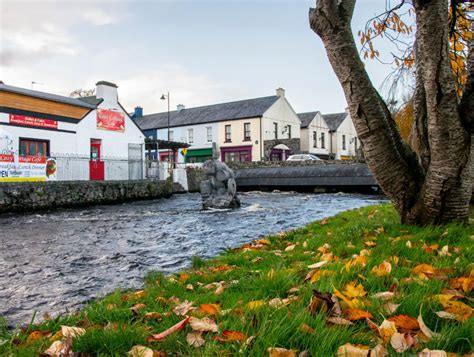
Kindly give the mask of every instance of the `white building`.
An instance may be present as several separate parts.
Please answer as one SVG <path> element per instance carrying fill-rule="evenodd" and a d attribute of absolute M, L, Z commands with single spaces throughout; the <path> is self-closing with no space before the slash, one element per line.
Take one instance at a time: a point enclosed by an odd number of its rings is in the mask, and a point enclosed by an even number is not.
<path fill-rule="evenodd" d="M 215 143 L 222 161 L 259 161 L 263 159 L 270 160 L 285 160 L 289 155 L 300 151 L 300 121 L 285 96 L 285 91 L 279 88 L 274 96 L 264 97 L 192 108 L 177 107 L 178 109 L 169 113 L 169 124 L 168 120 L 168 112 L 147 115 L 143 116 L 135 115 L 137 123 L 148 137 L 160 139 L 168 139 L 168 126 L 170 131 L 170 141 L 185 142 L 191 145 L 185 156 L 180 155 L 176 159 L 180 162 L 202 162 L 212 157 L 212 143 Z M 159 153 L 161 159 L 167 158 L 168 153 L 164 151 Z"/>
<path fill-rule="evenodd" d="M 358 140 L 357 134 L 348 110 L 342 113 L 326 114 L 322 115 L 320 112 L 311 112 L 298 114 L 301 121 L 301 151 L 312 154 L 324 159 L 348 160 L 356 157 L 360 148 L 360 144 Z"/>
<path fill-rule="evenodd" d="M 120 104 L 118 100 L 117 86 L 112 83 L 101 81 L 96 84 L 96 96 L 77 99 L 0 84 L 0 173 L 0 181 L 43 180 L 49 179 L 68 180 L 98 180 L 135 179 L 142 178 L 143 166 L 141 162 L 143 158 L 144 135 Z M 48 165 L 48 175 L 45 174 Z"/>

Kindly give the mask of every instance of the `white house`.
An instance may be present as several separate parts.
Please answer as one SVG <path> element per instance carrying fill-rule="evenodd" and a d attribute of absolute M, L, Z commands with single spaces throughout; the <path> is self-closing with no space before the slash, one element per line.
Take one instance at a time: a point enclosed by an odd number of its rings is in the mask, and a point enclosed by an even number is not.
<path fill-rule="evenodd" d="M 170 140 L 192 144 L 185 156 L 176 158 L 180 162 L 200 162 L 204 161 L 212 156 L 212 143 L 215 143 L 222 161 L 259 161 L 263 159 L 272 160 L 285 160 L 287 156 L 300 151 L 300 121 L 285 96 L 285 91 L 279 88 L 274 96 L 250 99 L 192 108 L 186 108 L 179 106 L 177 110 L 170 112 L 168 124 L 168 112 L 145 115 L 146 116 L 135 115 L 137 123 L 147 136 L 159 139 L 168 139 L 168 127 L 170 132 Z M 164 159 L 168 153 L 161 151 L 159 156 Z"/>
<path fill-rule="evenodd" d="M 49 179 L 68 180 L 98 180 L 135 179 L 142 178 L 143 167 L 142 163 L 143 155 L 144 135 L 118 101 L 117 86 L 109 82 L 101 81 L 96 84 L 96 96 L 77 99 L 0 84 L 0 177 L 0 181 L 43 180 Z"/>
<path fill-rule="evenodd" d="M 331 151 L 330 148 L 330 131 L 328 126 L 322 115 L 319 111 L 312 112 L 297 114 L 301 121 L 301 151 L 307 153 L 313 154 L 323 159 L 329 159 Z"/>
<path fill-rule="evenodd" d="M 348 109 L 345 112 L 332 114 L 326 114 L 322 116 L 326 122 L 330 132 L 330 156 L 338 160 L 347 160 L 356 157 L 360 146 L 359 140 Z"/>

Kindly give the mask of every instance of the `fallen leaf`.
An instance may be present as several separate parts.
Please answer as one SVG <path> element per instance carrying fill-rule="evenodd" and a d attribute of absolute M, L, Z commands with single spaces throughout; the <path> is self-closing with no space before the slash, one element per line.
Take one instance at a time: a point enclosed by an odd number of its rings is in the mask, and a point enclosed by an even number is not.
<path fill-rule="evenodd" d="M 154 340 L 159 341 L 163 340 L 165 338 L 175 332 L 177 332 L 183 329 L 189 322 L 191 318 L 192 317 L 186 317 L 185 319 L 176 324 L 172 326 L 166 330 L 158 334 L 154 334 L 151 336 Z"/>
<path fill-rule="evenodd" d="M 214 292 L 214 294 L 219 295 L 223 293 L 224 291 L 224 287 L 223 285 L 219 285 Z"/>
<path fill-rule="evenodd" d="M 33 342 L 43 337 L 43 333 L 40 331 L 36 330 L 34 331 L 33 331 L 28 335 L 27 340 L 29 342 Z"/>
<path fill-rule="evenodd" d="M 411 347 L 410 346 L 409 342 L 405 339 L 405 335 L 397 332 L 392 335 L 390 339 L 390 343 L 394 350 L 398 353 L 402 353 L 409 349 Z"/>
<path fill-rule="evenodd" d="M 395 293 L 390 291 L 385 291 L 387 292 L 380 292 L 373 295 L 373 297 L 379 300 L 385 301 L 390 300 L 395 297 Z"/>
<path fill-rule="evenodd" d="M 323 266 L 329 262 L 327 261 L 321 261 L 319 262 L 308 266 L 309 269 L 317 269 Z"/>
<path fill-rule="evenodd" d="M 218 332 L 218 326 L 217 326 L 216 322 L 209 318 L 205 317 L 201 319 L 192 317 L 189 322 L 191 327 L 194 331 L 207 332 Z"/>
<path fill-rule="evenodd" d="M 69 353 L 66 356 L 64 353 L 67 347 L 64 342 L 60 341 L 56 341 L 51 344 L 51 345 L 44 353 L 45 355 L 57 357 L 68 357 Z"/>
<path fill-rule="evenodd" d="M 412 248 L 412 244 L 410 240 L 408 240 L 405 245 L 406 245 L 407 248 L 411 249 Z"/>
<path fill-rule="evenodd" d="M 220 313 L 221 309 L 220 305 L 218 304 L 201 304 L 199 308 L 199 310 L 200 310 L 205 313 L 211 315 L 217 315 Z"/>
<path fill-rule="evenodd" d="M 140 291 L 137 291 L 133 293 L 133 297 L 136 299 L 140 299 L 145 297 L 147 295 L 146 292 L 147 291 L 142 290 L 138 290 Z"/>
<path fill-rule="evenodd" d="M 342 293 L 347 297 L 350 298 L 364 297 L 367 293 L 364 288 L 360 282 L 357 286 L 355 281 L 350 283 L 346 284 L 345 289 Z"/>
<path fill-rule="evenodd" d="M 383 357 L 388 356 L 388 353 L 386 349 L 382 344 L 378 344 L 373 348 L 371 349 L 370 354 L 371 357 Z"/>
<path fill-rule="evenodd" d="M 192 311 L 196 309 L 196 308 L 192 306 L 193 304 L 193 302 L 188 302 L 190 301 L 186 300 L 180 304 L 173 309 L 173 312 L 178 316 L 182 316 L 186 315 L 189 311 Z"/>
<path fill-rule="evenodd" d="M 278 348 L 272 347 L 273 348 L 268 348 L 269 356 L 270 357 L 296 357 L 296 350 L 290 350 L 282 348 Z"/>
<path fill-rule="evenodd" d="M 443 246 L 438 252 L 439 256 L 443 257 L 446 256 L 451 256 L 451 253 L 449 251 L 449 246 L 447 245 L 445 246 Z"/>
<path fill-rule="evenodd" d="M 310 282 L 313 283 L 317 282 L 320 278 L 326 276 L 330 276 L 334 274 L 336 272 L 332 270 L 317 270 L 311 277 Z"/>
<path fill-rule="evenodd" d="M 471 307 L 459 301 L 448 301 L 445 306 L 445 311 L 455 316 L 456 320 L 462 322 L 466 321 L 472 316 L 473 310 Z"/>
<path fill-rule="evenodd" d="M 265 302 L 261 300 L 257 300 L 255 301 L 251 301 L 246 304 L 247 309 L 251 310 L 255 310 L 260 308 L 261 307 L 265 305 Z"/>
<path fill-rule="evenodd" d="M 161 314 L 157 312 L 149 312 L 145 314 L 145 318 L 152 320 L 157 320 L 161 319 Z"/>
<path fill-rule="evenodd" d="M 445 351 L 441 350 L 430 350 L 427 348 L 426 348 L 419 352 L 417 356 L 420 357 L 448 357 L 448 355 Z"/>
<path fill-rule="evenodd" d="M 440 335 L 430 330 L 426 325 L 423 320 L 422 315 L 422 306 L 424 305 L 420 305 L 420 311 L 419 315 L 417 319 L 418 323 L 419 323 L 420 329 L 425 336 L 429 339 L 439 336 Z"/>
<path fill-rule="evenodd" d="M 144 346 L 136 345 L 137 346 L 133 346 L 130 351 L 127 352 L 127 355 L 133 357 L 152 357 L 155 355 L 154 354 L 153 350 L 149 348 Z"/>
<path fill-rule="evenodd" d="M 426 264 L 420 264 L 413 268 L 411 272 L 414 275 L 420 275 L 424 277 L 429 278 L 433 276 L 436 272 L 436 270 L 433 266 Z"/>
<path fill-rule="evenodd" d="M 327 313 L 329 317 L 341 317 L 342 313 L 340 305 L 338 300 L 336 296 L 327 292 L 323 293 L 313 289 L 313 293 L 309 304 L 308 309 L 313 316 L 316 312 L 320 310 Z"/>
<path fill-rule="evenodd" d="M 474 278 L 470 277 L 459 277 L 461 278 L 456 278 L 451 280 L 449 285 L 451 288 L 461 290 L 465 292 L 466 293 L 470 293 L 473 289 L 474 291 Z"/>
<path fill-rule="evenodd" d="M 446 319 L 457 320 L 456 315 L 453 314 L 445 311 L 438 311 L 440 312 L 435 312 L 436 315 L 441 318 Z"/>
<path fill-rule="evenodd" d="M 295 250 L 293 249 L 297 246 L 294 244 L 292 244 L 288 246 L 285 248 L 285 251 L 288 251 L 286 252 L 290 251 Z"/>
<path fill-rule="evenodd" d="M 136 315 L 138 315 L 139 311 L 145 308 L 146 306 L 145 304 L 141 303 L 140 304 L 136 304 L 129 309 Z"/>
<path fill-rule="evenodd" d="M 266 239 L 260 239 L 255 241 L 256 244 L 271 245 L 271 244 L 270 240 Z"/>
<path fill-rule="evenodd" d="M 372 273 L 376 274 L 375 275 L 380 277 L 389 275 L 392 269 L 392 266 L 390 262 L 384 261 L 380 264 L 381 265 L 376 266 L 372 269 Z"/>
<path fill-rule="evenodd" d="M 343 313 L 344 317 L 351 321 L 355 321 L 368 318 L 372 318 L 373 317 L 371 313 L 367 311 L 356 308 L 350 308 L 348 309 L 343 311 Z"/>
<path fill-rule="evenodd" d="M 329 317 L 326 321 L 331 324 L 338 325 L 355 325 L 352 322 L 343 318 L 337 317 Z"/>
<path fill-rule="evenodd" d="M 246 341 L 247 337 L 241 332 L 240 331 L 224 330 L 222 334 L 222 336 L 216 336 L 212 339 L 222 342 L 239 342 Z"/>
<path fill-rule="evenodd" d="M 187 284 L 186 287 L 187 290 L 194 290 L 194 288 L 192 284 Z"/>
<path fill-rule="evenodd" d="M 394 322 L 397 328 L 399 328 L 408 331 L 416 331 L 420 329 L 419 322 L 414 318 L 410 316 L 406 315 L 396 315 L 388 318 L 388 320 Z"/>
<path fill-rule="evenodd" d="M 346 343 L 346 344 L 339 347 L 336 353 L 336 356 L 341 357 L 364 357 L 369 356 L 370 350 L 370 348 L 366 346 L 362 345 L 356 345 L 348 343 Z"/>
<path fill-rule="evenodd" d="M 364 244 L 365 245 L 368 247 L 375 247 L 377 245 L 376 242 L 372 241 L 365 241 Z"/>
<path fill-rule="evenodd" d="M 392 321 L 386 320 L 385 319 L 379 327 L 378 330 L 381 337 L 384 342 L 388 342 L 391 338 L 393 334 L 397 333 L 397 329 L 395 323 Z"/>
<path fill-rule="evenodd" d="M 187 334 L 186 339 L 187 343 L 191 346 L 195 347 L 196 348 L 203 346 L 205 343 L 205 341 L 203 337 L 202 336 L 202 332 L 192 332 Z"/>
<path fill-rule="evenodd" d="M 86 332 L 86 330 L 82 328 L 78 327 L 62 326 L 61 327 L 61 331 L 62 335 L 66 338 L 70 337 L 72 338 L 76 338 L 81 336 L 85 334 Z"/>
<path fill-rule="evenodd" d="M 299 327 L 299 331 L 302 332 L 312 334 L 314 331 L 314 329 L 310 326 L 304 323 L 302 323 Z"/>
<path fill-rule="evenodd" d="M 394 313 L 398 308 L 401 305 L 399 304 L 395 304 L 390 302 L 385 304 L 382 307 L 386 314 L 390 315 Z"/>

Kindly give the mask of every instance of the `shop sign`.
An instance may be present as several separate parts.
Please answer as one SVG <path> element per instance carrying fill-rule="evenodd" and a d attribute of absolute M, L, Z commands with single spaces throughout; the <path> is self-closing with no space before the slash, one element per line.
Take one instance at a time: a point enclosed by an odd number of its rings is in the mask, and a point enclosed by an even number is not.
<path fill-rule="evenodd" d="M 47 129 L 58 129 L 58 122 L 54 120 L 45 119 L 25 116 L 20 115 L 16 115 L 10 114 L 9 117 L 9 122 L 12 124 L 20 125 L 37 127 Z"/>
<path fill-rule="evenodd" d="M 97 128 L 103 130 L 113 131 L 120 132 L 125 132 L 125 118 L 124 113 L 106 109 L 97 109 Z"/>
<path fill-rule="evenodd" d="M 45 181 L 56 180 L 56 160 L 52 158 L 33 156 L 22 156 L 16 157 L 12 154 L 0 154 L 0 182 L 5 181 Z"/>

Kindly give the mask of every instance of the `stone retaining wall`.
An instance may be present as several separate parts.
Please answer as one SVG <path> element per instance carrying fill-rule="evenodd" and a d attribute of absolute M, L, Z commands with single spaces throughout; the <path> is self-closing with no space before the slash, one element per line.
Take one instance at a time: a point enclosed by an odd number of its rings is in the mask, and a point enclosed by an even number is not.
<path fill-rule="evenodd" d="M 34 210 L 47 209 L 59 207 L 73 207 L 102 204 L 118 203 L 136 200 L 141 200 L 152 199 L 171 196 L 172 188 L 170 183 L 164 181 L 160 182 L 153 180 L 140 180 L 138 181 L 79 181 L 57 182 L 12 182 L 0 184 L 0 213 L 13 212 L 26 212 Z"/>
<path fill-rule="evenodd" d="M 226 163 L 230 168 L 234 170 L 254 168 L 275 167 L 300 167 L 304 166 L 327 165 L 343 164 L 346 165 L 364 163 L 364 161 L 342 160 L 322 160 L 318 161 L 313 161 L 270 161 L 248 162 L 232 162 Z"/>
<path fill-rule="evenodd" d="M 200 184 L 203 178 L 203 173 L 202 169 L 198 168 L 195 168 L 189 167 L 187 168 L 186 168 L 188 184 L 188 192 L 200 192 Z"/>

